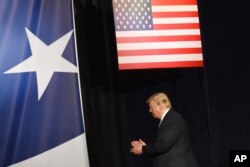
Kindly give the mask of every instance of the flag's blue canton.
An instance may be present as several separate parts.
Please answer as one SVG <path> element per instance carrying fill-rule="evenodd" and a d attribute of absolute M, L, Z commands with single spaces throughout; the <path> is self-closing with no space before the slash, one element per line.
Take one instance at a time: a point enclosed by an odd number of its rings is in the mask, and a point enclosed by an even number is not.
<path fill-rule="evenodd" d="M 84 132 L 81 111 L 81 107 L 79 91 L 78 78 L 77 73 L 54 73 L 52 78 L 41 99 L 38 102 L 36 73 L 32 72 L 9 74 L 3 74 L 3 73 L 26 59 L 32 55 L 27 35 L 25 31 L 25 27 L 33 33 L 46 44 L 49 45 L 73 29 L 72 10 L 71 0 L 23 0 L 19 1 L 9 0 L 1 0 L 0 3 L 0 167 L 4 167 L 29 158 L 48 150 L 77 136 Z M 73 34 L 62 55 L 63 58 L 76 65 L 76 57 L 74 39 Z"/>
<path fill-rule="evenodd" d="M 153 29 L 152 11 L 151 6 L 151 0 L 113 0 L 114 15 L 116 32 L 117 31 L 136 30 L 149 30 Z"/>

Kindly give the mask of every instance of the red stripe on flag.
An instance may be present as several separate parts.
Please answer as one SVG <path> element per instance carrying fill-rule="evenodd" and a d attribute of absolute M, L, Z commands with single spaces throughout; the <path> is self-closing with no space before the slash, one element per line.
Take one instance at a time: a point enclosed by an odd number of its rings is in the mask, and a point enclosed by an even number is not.
<path fill-rule="evenodd" d="M 119 64 L 119 68 L 120 70 L 137 69 L 142 69 L 159 68 L 168 68 L 185 67 L 202 67 L 203 65 L 203 61 L 185 61 L 181 62 L 167 62 L 151 63 L 142 63 L 126 64 Z"/>
<path fill-rule="evenodd" d="M 152 6 L 167 5 L 197 5 L 197 0 L 153 0 L 151 1 L 152 5 Z"/>
<path fill-rule="evenodd" d="M 198 17 L 198 12 L 153 12 L 152 15 L 153 18 L 162 18 L 177 17 Z"/>
<path fill-rule="evenodd" d="M 174 29 L 199 29 L 200 27 L 198 23 L 192 23 L 190 24 L 154 24 L 153 26 L 154 30 L 159 30 Z"/>
<path fill-rule="evenodd" d="M 125 37 L 117 38 L 117 43 L 130 43 L 147 42 L 160 42 L 177 41 L 199 41 L 201 40 L 200 35 L 187 35 L 185 36 L 159 36 L 151 37 L 153 36 L 149 37 Z"/>
<path fill-rule="evenodd" d="M 140 56 L 147 55 L 159 55 L 176 54 L 187 54 L 198 53 L 202 53 L 202 49 L 200 48 L 183 48 L 181 49 L 161 49 L 145 50 L 136 50 L 118 51 L 118 56 L 134 56 L 134 55 L 138 56 L 142 55 Z"/>

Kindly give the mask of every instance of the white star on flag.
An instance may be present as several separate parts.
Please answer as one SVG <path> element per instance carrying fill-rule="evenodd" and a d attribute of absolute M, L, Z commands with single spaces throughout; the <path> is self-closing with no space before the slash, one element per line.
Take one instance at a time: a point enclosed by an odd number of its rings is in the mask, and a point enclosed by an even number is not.
<path fill-rule="evenodd" d="M 47 45 L 36 36 L 29 30 L 25 28 L 28 38 L 31 49 L 32 55 L 28 58 L 5 72 L 3 73 L 6 74 L 13 73 L 36 72 L 37 83 L 38 91 L 38 100 L 40 100 L 50 81 L 55 71 L 56 72 L 61 72 L 76 73 L 78 72 L 78 68 L 67 60 L 62 57 L 62 55 L 66 47 L 73 32 L 73 29 L 62 37 L 55 41 L 51 44 Z"/>

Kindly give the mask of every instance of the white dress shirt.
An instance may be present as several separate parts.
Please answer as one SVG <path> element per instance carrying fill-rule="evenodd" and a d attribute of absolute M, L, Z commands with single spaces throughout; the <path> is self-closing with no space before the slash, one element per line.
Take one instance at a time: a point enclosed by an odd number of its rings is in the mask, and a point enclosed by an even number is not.
<path fill-rule="evenodd" d="M 159 126 L 159 128 L 164 118 L 170 109 L 171 108 L 169 108 L 165 110 L 160 120 Z"/>

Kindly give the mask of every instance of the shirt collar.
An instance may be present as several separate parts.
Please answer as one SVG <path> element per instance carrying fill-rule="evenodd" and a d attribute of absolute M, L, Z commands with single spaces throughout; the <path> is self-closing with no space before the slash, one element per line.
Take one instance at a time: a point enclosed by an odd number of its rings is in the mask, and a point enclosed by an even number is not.
<path fill-rule="evenodd" d="M 168 112 L 169 112 L 170 108 L 169 108 L 165 110 L 160 120 L 160 123 L 162 121 Z"/>

